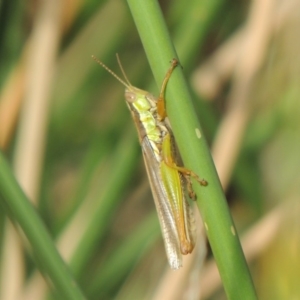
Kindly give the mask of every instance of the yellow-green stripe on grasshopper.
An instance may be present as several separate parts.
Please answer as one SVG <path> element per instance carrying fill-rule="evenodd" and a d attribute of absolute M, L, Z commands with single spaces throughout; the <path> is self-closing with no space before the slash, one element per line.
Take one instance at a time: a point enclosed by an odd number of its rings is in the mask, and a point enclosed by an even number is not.
<path fill-rule="evenodd" d="M 201 185 L 206 186 L 207 182 L 199 177 L 192 171 L 183 167 L 178 166 L 176 162 L 175 151 L 175 143 L 171 128 L 166 115 L 164 95 L 167 83 L 173 71 L 178 64 L 177 60 L 173 59 L 163 82 L 159 98 L 156 98 L 146 91 L 137 88 L 131 85 L 117 56 L 121 70 L 126 81 L 122 80 L 103 63 L 93 56 L 96 61 L 126 87 L 125 94 L 126 103 L 132 115 L 138 134 L 143 153 L 144 160 L 161 227 L 167 255 L 170 266 L 174 269 L 179 269 L 182 265 L 182 256 L 192 252 L 195 245 L 195 232 L 193 215 L 185 196 L 184 182 L 187 181 L 190 198 L 193 194 L 190 179 L 192 175 Z"/>

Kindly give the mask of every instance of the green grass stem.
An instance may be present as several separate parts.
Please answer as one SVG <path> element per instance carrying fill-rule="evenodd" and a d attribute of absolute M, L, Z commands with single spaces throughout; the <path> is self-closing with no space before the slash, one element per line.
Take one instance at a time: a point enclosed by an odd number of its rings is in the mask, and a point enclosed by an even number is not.
<path fill-rule="evenodd" d="M 12 219 L 12 221 L 20 225 L 32 248 L 34 259 L 37 261 L 41 271 L 50 279 L 58 293 L 63 299 L 77 300 L 78 299 L 85 299 L 85 298 L 73 277 L 71 273 L 59 254 L 44 224 L 32 205 L 18 184 L 4 156 L 0 152 L 0 200 L 5 208 L 7 209 L 7 213 Z"/>
<path fill-rule="evenodd" d="M 256 299 L 256 294 L 246 261 L 240 243 L 236 230 L 229 211 L 224 193 L 221 185 L 208 147 L 195 113 L 189 91 L 181 69 L 177 68 L 172 75 L 166 92 L 167 110 L 179 149 L 186 167 L 190 168 L 208 181 L 208 186 L 204 188 L 194 183 L 194 188 L 198 198 L 197 202 L 205 225 L 206 231 L 221 277 L 228 299 Z M 177 56 L 161 11 L 157 1 L 153 0 L 146 0 L 142 2 L 137 0 L 127 0 L 156 81 L 160 85 L 171 60 Z"/>

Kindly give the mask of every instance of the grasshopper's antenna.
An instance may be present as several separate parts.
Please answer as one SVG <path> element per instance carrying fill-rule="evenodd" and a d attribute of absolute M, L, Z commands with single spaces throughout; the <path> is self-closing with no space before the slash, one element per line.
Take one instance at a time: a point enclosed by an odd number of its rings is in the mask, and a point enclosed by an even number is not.
<path fill-rule="evenodd" d="M 132 86 L 124 72 L 122 68 L 121 67 L 122 74 L 123 72 L 124 77 L 127 82 L 126 82 L 123 80 L 118 76 L 110 69 L 101 61 L 93 55 L 92 54 L 92 59 L 94 60 L 108 72 L 114 77 L 121 83 L 128 88 L 130 88 Z M 120 65 L 119 59 L 118 61 L 119 65 Z"/>
<path fill-rule="evenodd" d="M 133 86 L 132 85 L 129 80 L 124 70 L 120 59 L 118 53 L 116 53 L 117 60 L 121 71 L 125 79 L 129 86 Z"/>

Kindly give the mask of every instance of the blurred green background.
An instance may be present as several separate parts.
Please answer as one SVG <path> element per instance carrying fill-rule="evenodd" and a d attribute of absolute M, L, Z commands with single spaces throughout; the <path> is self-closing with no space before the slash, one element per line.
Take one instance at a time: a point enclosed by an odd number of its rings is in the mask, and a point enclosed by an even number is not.
<path fill-rule="evenodd" d="M 162 282 L 167 290 L 174 289 L 173 285 L 165 282 L 167 264 L 157 218 L 132 120 L 123 99 L 124 87 L 91 59 L 92 53 L 120 75 L 115 54 L 119 54 L 124 68 L 133 85 L 158 95 L 159 89 L 155 84 L 139 37 L 126 2 L 116 0 L 108 1 L 83 1 L 79 0 L 53 1 L 4 1 L 0 2 L 0 147 L 25 193 L 33 203 L 84 293 L 92 299 L 189 299 L 186 290 L 192 290 L 193 299 L 226 299 L 221 284 L 209 278 L 211 258 L 210 252 L 199 280 L 188 283 L 192 269 L 183 276 L 184 283 L 175 296 L 161 296 Z M 300 23 L 300 4 L 297 0 L 277 1 L 176 0 L 177 1 L 159 1 L 194 98 L 194 106 L 212 151 L 234 220 L 238 229 L 260 299 L 300 299 L 300 290 L 298 282 L 300 266 L 299 202 L 300 176 L 299 102 L 300 90 L 300 41 L 298 30 Z M 7 219 L 7 210 L 0 209 L 1 276 L 0 299 L 45 299 L 50 296 L 44 280 L 38 275 L 35 258 L 27 244 L 15 233 Z"/>

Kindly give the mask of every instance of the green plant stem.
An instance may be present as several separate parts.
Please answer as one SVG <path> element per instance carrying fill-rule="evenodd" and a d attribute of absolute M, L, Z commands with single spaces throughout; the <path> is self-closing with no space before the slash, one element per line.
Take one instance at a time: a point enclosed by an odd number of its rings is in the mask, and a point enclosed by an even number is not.
<path fill-rule="evenodd" d="M 191 97 L 181 70 L 177 68 L 173 73 L 166 92 L 167 110 L 178 146 L 186 167 L 190 168 L 208 181 L 208 187 L 202 187 L 194 183 L 194 188 L 198 198 L 198 204 L 205 226 L 207 235 L 215 258 L 228 299 L 257 299 L 252 280 L 245 259 L 225 198 L 210 152 L 193 108 Z M 127 0 L 156 81 L 160 85 L 172 58 L 177 57 L 160 8 L 156 0 Z"/>
<path fill-rule="evenodd" d="M 86 299 L 77 285 L 70 272 L 57 251 L 51 238 L 41 219 L 31 204 L 18 184 L 13 174 L 2 153 L 0 153 L 0 199 L 3 205 L 7 210 L 13 221 L 15 221 L 19 224 L 27 238 L 32 248 L 35 260 L 38 261 L 40 267 L 43 273 L 49 277 L 58 293 L 63 299 Z"/>

